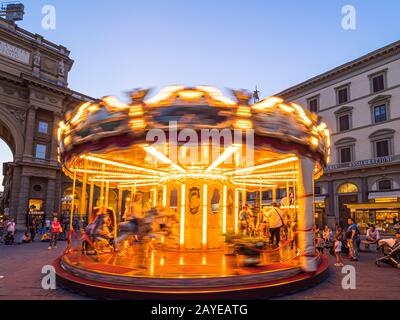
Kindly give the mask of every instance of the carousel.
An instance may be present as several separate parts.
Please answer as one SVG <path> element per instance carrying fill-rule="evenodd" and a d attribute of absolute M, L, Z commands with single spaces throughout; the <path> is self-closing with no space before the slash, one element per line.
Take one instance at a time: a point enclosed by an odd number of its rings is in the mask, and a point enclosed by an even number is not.
<path fill-rule="evenodd" d="M 135 90 L 130 94 L 131 103 L 124 103 L 113 97 L 84 103 L 66 114 L 58 129 L 59 157 L 64 173 L 72 179 L 71 210 L 69 217 L 68 249 L 55 263 L 59 283 L 79 292 L 95 296 L 132 299 L 155 298 L 261 298 L 305 288 L 326 278 L 328 267 L 326 258 L 315 253 L 313 227 L 314 221 L 313 202 L 314 180 L 319 178 L 329 158 L 329 130 L 317 115 L 310 113 L 297 104 L 285 102 L 278 97 L 270 97 L 254 104 L 250 103 L 251 96 L 248 92 L 232 90 L 229 96 L 210 86 L 187 87 L 176 85 L 167 87 L 149 98 L 149 90 Z M 267 213 L 274 202 L 279 202 L 282 215 L 281 241 L 276 245 L 270 244 Z M 73 204 L 79 191 L 79 205 Z M 269 202 L 266 198 L 267 194 L 273 195 Z M 282 196 L 277 200 L 277 190 Z"/>

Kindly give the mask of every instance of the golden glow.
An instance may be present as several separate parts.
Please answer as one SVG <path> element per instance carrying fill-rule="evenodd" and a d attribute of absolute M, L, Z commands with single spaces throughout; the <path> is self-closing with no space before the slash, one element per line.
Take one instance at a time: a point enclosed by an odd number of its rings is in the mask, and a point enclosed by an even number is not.
<path fill-rule="evenodd" d="M 187 185 L 183 184 L 181 186 L 181 200 L 180 207 L 181 205 L 180 220 L 180 245 L 183 246 L 184 244 L 185 236 L 184 231 L 185 233 L 185 210 L 186 190 L 186 186 Z"/>
<path fill-rule="evenodd" d="M 178 95 L 181 99 L 189 101 L 196 100 L 200 99 L 203 95 L 203 93 L 199 91 L 193 90 L 183 90 L 179 92 Z"/>
<path fill-rule="evenodd" d="M 227 187 L 225 184 L 223 187 L 223 195 L 222 212 L 222 233 L 225 234 L 226 234 L 227 226 Z"/>
<path fill-rule="evenodd" d="M 134 117 L 142 116 L 144 114 L 143 110 L 142 105 L 138 104 L 139 105 L 134 105 L 130 106 L 129 111 L 129 116 Z"/>
<path fill-rule="evenodd" d="M 107 96 L 102 99 L 108 106 L 115 107 L 121 109 L 126 109 L 130 107 L 126 104 L 122 102 L 117 98 L 113 96 Z"/>
<path fill-rule="evenodd" d="M 172 162 L 172 160 L 167 157 L 152 146 L 146 146 L 142 148 L 148 153 L 156 158 L 162 162 L 162 163 L 171 165 L 173 168 L 183 173 L 187 173 L 185 172 L 187 171 L 177 164 Z"/>
<path fill-rule="evenodd" d="M 146 127 L 145 121 L 142 119 L 133 119 L 129 121 L 130 125 L 133 129 L 142 129 Z"/>
<path fill-rule="evenodd" d="M 279 106 L 279 108 L 283 111 L 287 113 L 291 113 L 295 111 L 296 110 L 292 108 L 292 107 L 282 103 L 280 103 Z"/>
<path fill-rule="evenodd" d="M 162 89 L 160 91 L 157 95 L 145 101 L 145 102 L 147 105 L 151 105 L 159 103 L 171 97 L 173 93 L 178 92 L 176 91 L 182 90 L 185 88 L 184 87 L 180 85 L 176 85 L 174 86 L 169 86 L 165 87 Z"/>
<path fill-rule="evenodd" d="M 234 230 L 235 234 L 237 234 L 239 230 L 239 223 L 238 225 L 239 219 L 239 189 L 236 188 L 235 191 L 234 209 Z"/>
<path fill-rule="evenodd" d="M 291 162 L 299 160 L 297 159 L 299 158 L 295 156 L 284 159 L 272 162 L 259 165 L 251 167 L 244 168 L 228 172 L 224 173 L 226 175 L 230 175 L 247 172 L 274 166 L 280 165 L 282 164 Z"/>
<path fill-rule="evenodd" d="M 87 103 L 82 104 L 79 108 L 76 114 L 71 120 L 70 122 L 74 125 L 78 123 L 83 115 L 85 114 L 87 109 L 91 104 L 90 102 L 85 102 Z"/>
<path fill-rule="evenodd" d="M 163 207 L 166 208 L 167 206 L 167 187 L 165 184 L 163 187 Z"/>
<path fill-rule="evenodd" d="M 312 123 L 313 122 L 309 119 L 304 110 L 302 107 L 294 103 L 291 103 L 291 106 L 296 109 L 301 120 L 307 125 L 311 125 Z"/>
<path fill-rule="evenodd" d="M 216 88 L 208 86 L 198 86 L 197 89 L 205 92 L 209 93 L 211 97 L 220 102 L 229 105 L 234 105 L 237 103 L 225 96 L 224 96 L 220 90 Z"/>
<path fill-rule="evenodd" d="M 207 203 L 208 205 L 208 186 L 207 184 L 203 184 L 203 215 L 202 234 L 202 244 L 205 246 L 207 243 L 207 222 L 208 208 Z"/>
<path fill-rule="evenodd" d="M 246 117 L 251 117 L 251 108 L 248 106 L 239 106 L 236 113 L 237 116 Z"/>
<path fill-rule="evenodd" d="M 131 179 L 106 179 L 105 177 L 103 178 L 89 178 L 89 181 L 98 182 L 100 182 L 104 180 L 108 182 L 124 182 L 132 184 L 133 183 L 144 183 L 153 182 L 157 182 L 160 180 L 158 179 L 143 179 L 139 180 Z"/>
<path fill-rule="evenodd" d="M 271 188 L 275 188 L 277 187 L 276 183 L 275 185 L 271 184 L 267 184 L 253 183 L 236 182 L 235 181 L 235 185 L 240 186 L 249 186 L 254 187 Z"/>
<path fill-rule="evenodd" d="M 272 96 L 273 97 L 269 97 L 263 100 L 258 103 L 254 104 L 252 107 L 253 110 L 262 111 L 270 108 L 274 106 L 279 103 L 281 103 L 284 101 L 281 98 Z"/>
<path fill-rule="evenodd" d="M 237 152 L 240 148 L 242 146 L 238 145 L 233 145 L 229 147 L 205 170 L 205 173 L 209 173 L 210 172 L 214 169 L 218 167 L 219 165 L 225 161 L 230 157 L 231 157 L 233 153 Z"/>
<path fill-rule="evenodd" d="M 125 188 L 142 187 L 155 186 L 159 184 L 157 183 L 147 183 L 145 184 L 120 184 L 119 183 L 118 188 Z"/>
<path fill-rule="evenodd" d="M 250 120 L 236 120 L 235 123 L 235 127 L 241 129 L 251 129 L 252 127 L 252 121 Z"/>
<path fill-rule="evenodd" d="M 83 155 L 82 158 L 95 162 L 108 165 L 119 167 L 132 170 L 148 172 L 150 173 L 164 175 L 168 173 L 152 169 L 145 168 L 127 164 L 114 161 L 87 155 Z"/>
<path fill-rule="evenodd" d="M 157 189 L 155 188 L 151 190 L 152 192 L 152 203 L 153 207 L 156 207 L 157 205 Z"/>
<path fill-rule="evenodd" d="M 319 140 L 315 137 L 310 137 L 310 141 L 311 145 L 314 145 L 312 146 L 317 147 L 319 144 Z"/>

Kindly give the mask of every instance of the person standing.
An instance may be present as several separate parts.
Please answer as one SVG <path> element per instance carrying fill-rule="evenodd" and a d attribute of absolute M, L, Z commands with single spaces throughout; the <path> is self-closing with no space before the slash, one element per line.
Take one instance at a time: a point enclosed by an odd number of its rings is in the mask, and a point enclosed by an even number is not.
<path fill-rule="evenodd" d="M 30 236 L 31 234 L 31 240 L 33 243 L 36 235 L 36 225 L 37 227 L 36 221 L 33 217 L 29 226 Z"/>
<path fill-rule="evenodd" d="M 54 217 L 53 221 L 51 224 L 51 237 L 50 244 L 48 248 L 50 250 L 53 248 L 57 248 L 57 243 L 61 229 L 61 225 L 58 221 L 57 217 Z"/>
<path fill-rule="evenodd" d="M 334 239 L 334 249 L 336 260 L 335 266 L 343 266 L 343 261 L 341 256 L 342 248 L 342 242 L 341 242 L 339 234 L 337 233 Z"/>
<path fill-rule="evenodd" d="M 359 234 L 359 230 L 353 218 L 349 218 L 348 221 L 348 228 L 346 232 L 346 238 L 348 239 L 349 251 L 350 259 L 353 261 L 358 261 L 358 248 Z"/>
<path fill-rule="evenodd" d="M 279 246 L 280 240 L 280 231 L 284 223 L 282 216 L 283 216 L 283 212 L 279 209 L 276 203 L 273 203 L 271 209 L 267 211 L 266 215 L 266 219 L 269 223 L 270 237 L 270 244 Z"/>

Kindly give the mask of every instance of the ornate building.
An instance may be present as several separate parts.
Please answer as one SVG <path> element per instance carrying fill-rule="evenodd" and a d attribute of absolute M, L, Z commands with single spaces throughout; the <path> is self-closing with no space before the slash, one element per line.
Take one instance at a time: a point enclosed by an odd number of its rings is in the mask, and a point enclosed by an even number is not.
<path fill-rule="evenodd" d="M 317 220 L 320 224 L 325 223 L 334 224 L 344 220 L 352 214 L 362 228 L 371 222 L 389 233 L 394 220 L 399 217 L 400 201 L 400 41 L 391 44 L 285 90 L 277 94 L 289 100 L 308 106 L 309 110 L 321 116 L 331 131 L 332 143 L 330 163 L 325 170 L 325 174 L 316 184 L 316 208 Z"/>
<path fill-rule="evenodd" d="M 0 18 L 0 137 L 9 145 L 14 157 L 13 162 L 3 164 L 3 178 L 4 193 L 1 206 L 3 212 L 16 219 L 18 226 L 26 226 L 29 209 L 32 213 L 42 213 L 48 215 L 60 211 L 60 201 L 62 194 L 63 175 L 57 160 L 57 130 L 59 122 L 66 110 L 89 98 L 68 89 L 68 74 L 73 64 L 73 60 L 69 56 L 70 52 L 64 47 L 48 41 L 38 34 L 33 34 L 19 27 L 14 23 Z"/>

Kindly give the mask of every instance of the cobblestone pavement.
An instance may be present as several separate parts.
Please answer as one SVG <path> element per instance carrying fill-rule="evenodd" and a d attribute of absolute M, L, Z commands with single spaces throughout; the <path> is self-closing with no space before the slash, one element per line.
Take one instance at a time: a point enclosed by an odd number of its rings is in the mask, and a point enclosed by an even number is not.
<path fill-rule="evenodd" d="M 25 299 L 58 300 L 89 299 L 61 288 L 54 290 L 42 290 L 41 285 L 42 276 L 41 271 L 43 266 L 52 263 L 57 256 L 61 255 L 66 243 L 62 241 L 57 249 L 47 250 L 47 243 L 38 243 L 8 246 L 0 244 L 0 299 Z M 381 299 L 400 299 L 400 270 L 387 266 L 378 267 L 373 263 L 376 256 L 376 251 L 371 248 L 371 252 L 361 252 L 359 262 L 349 262 L 345 257 L 345 262 L 354 265 L 356 269 L 356 290 L 343 290 L 341 284 L 342 280 L 345 275 L 341 273 L 341 269 L 333 266 L 334 260 L 330 256 L 331 270 L 329 278 L 320 285 L 307 290 L 279 298 L 280 299 L 368 299 L 376 300 Z"/>

